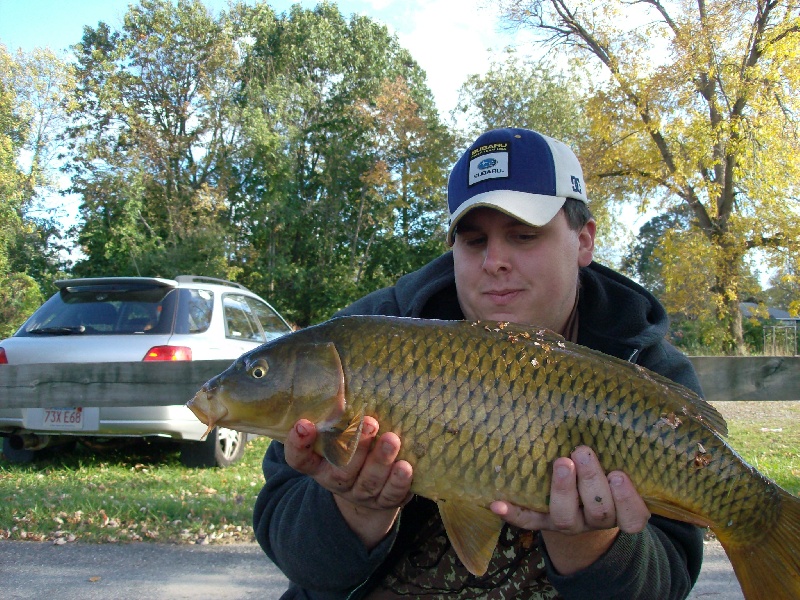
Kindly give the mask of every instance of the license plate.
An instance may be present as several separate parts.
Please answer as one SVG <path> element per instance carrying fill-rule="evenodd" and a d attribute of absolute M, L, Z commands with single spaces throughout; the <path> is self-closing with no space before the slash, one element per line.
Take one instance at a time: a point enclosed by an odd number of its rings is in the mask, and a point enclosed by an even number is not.
<path fill-rule="evenodd" d="M 84 420 L 83 417 L 83 410 L 80 406 L 76 408 L 62 408 L 44 409 L 43 416 L 43 428 L 48 429 L 71 430 L 79 430 L 83 429 Z"/>
<path fill-rule="evenodd" d="M 94 431 L 98 429 L 99 423 L 99 407 L 65 407 L 63 408 L 37 408 L 25 409 L 23 416 L 23 427 L 29 429 L 50 431 L 54 430 L 61 431 Z"/>

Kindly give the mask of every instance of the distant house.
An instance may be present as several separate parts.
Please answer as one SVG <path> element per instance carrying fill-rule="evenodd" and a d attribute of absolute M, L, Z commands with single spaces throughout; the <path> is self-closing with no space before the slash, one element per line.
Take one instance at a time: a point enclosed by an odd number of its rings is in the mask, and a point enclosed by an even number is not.
<path fill-rule="evenodd" d="M 800 354 L 800 347 L 797 332 L 800 325 L 800 317 L 792 317 L 786 310 L 771 308 L 767 308 L 769 320 L 764 323 L 763 342 L 763 354 L 774 356 L 791 356 Z M 763 310 L 757 303 L 745 302 L 739 304 L 744 318 L 755 318 L 763 322 Z"/>
<path fill-rule="evenodd" d="M 767 312 L 770 319 L 776 321 L 781 325 L 794 326 L 800 325 L 800 317 L 792 317 L 786 310 L 767 307 Z M 762 314 L 758 304 L 751 302 L 743 302 L 739 304 L 744 318 L 753 318 L 762 319 Z"/>

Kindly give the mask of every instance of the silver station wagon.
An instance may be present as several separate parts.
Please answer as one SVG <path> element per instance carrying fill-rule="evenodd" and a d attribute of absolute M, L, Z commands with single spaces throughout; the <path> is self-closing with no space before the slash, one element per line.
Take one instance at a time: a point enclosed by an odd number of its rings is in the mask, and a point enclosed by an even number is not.
<path fill-rule="evenodd" d="M 92 363 L 175 360 L 231 360 L 267 341 L 288 333 L 293 329 L 266 301 L 239 284 L 207 277 L 180 276 L 175 279 L 140 277 L 111 277 L 62 280 L 55 283 L 60 290 L 43 304 L 13 336 L 0 342 L 0 370 L 5 364 Z M 189 467 L 228 466 L 243 455 L 247 434 L 219 427 L 201 441 L 205 427 L 182 403 L 187 399 L 176 399 L 180 404 L 168 406 L 108 407 L 67 406 L 63 408 L 0 409 L 0 433 L 3 437 L 3 453 L 9 461 L 27 462 L 40 450 L 52 444 L 78 440 L 91 447 L 118 445 L 127 439 L 151 436 L 170 438 L 181 442 L 181 461 Z"/>

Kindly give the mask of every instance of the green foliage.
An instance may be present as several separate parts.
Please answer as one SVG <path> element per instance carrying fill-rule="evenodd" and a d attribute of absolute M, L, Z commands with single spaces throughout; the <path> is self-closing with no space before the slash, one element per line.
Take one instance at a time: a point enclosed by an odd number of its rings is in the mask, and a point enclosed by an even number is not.
<path fill-rule="evenodd" d="M 440 122 L 422 72 L 386 28 L 365 17 L 343 18 L 334 4 L 324 3 L 309 11 L 298 6 L 279 16 L 267 5 L 232 4 L 229 11 L 214 18 L 199 1 L 143 0 L 129 9 L 119 32 L 102 23 L 87 29 L 76 48 L 78 85 L 71 111 L 71 190 L 82 195 L 79 241 L 86 258 L 73 268 L 76 275 L 172 275 L 182 272 L 234 278 L 270 299 L 288 318 L 302 325 L 321 320 L 348 303 L 440 253 L 444 244 L 430 244 L 431 236 L 441 235 L 446 177 L 452 154 L 452 139 Z"/>
<path fill-rule="evenodd" d="M 199 1 L 144 0 L 127 11 L 121 31 L 113 31 L 104 23 L 85 29 L 82 41 L 75 48 L 78 57 L 75 101 L 71 104 L 72 125 L 70 129 L 72 191 L 83 196 L 81 211 L 84 222 L 78 234 L 86 259 L 75 267 L 75 274 L 88 275 L 159 274 L 181 269 L 200 274 L 221 274 L 226 257 L 226 198 L 233 184 L 229 159 L 236 128 L 231 119 L 234 81 L 238 60 L 231 33 L 224 16 L 214 19 Z M 203 240 L 204 251 L 193 260 L 188 251 Z M 218 235 L 218 244 L 204 244 Z"/>
<path fill-rule="evenodd" d="M 673 230 L 686 231 L 690 226 L 689 210 L 684 207 L 678 207 L 664 214 L 656 216 L 643 225 L 639 231 L 634 245 L 623 259 L 622 264 L 622 270 L 635 279 L 658 298 L 663 298 L 666 292 L 666 287 L 663 275 L 663 262 L 660 258 L 658 250 L 668 231 Z"/>
<path fill-rule="evenodd" d="M 725 323 L 712 318 L 688 318 L 684 315 L 675 315 L 671 321 L 669 341 L 689 356 L 725 356 L 731 354 Z M 743 319 L 743 337 L 747 355 L 761 355 L 764 350 L 764 321 L 752 318 Z"/>
<path fill-rule="evenodd" d="M 586 77 L 579 67 L 571 66 L 566 69 L 558 69 L 549 58 L 536 60 L 521 59 L 512 50 L 507 50 L 504 62 L 493 61 L 485 75 L 470 75 L 459 91 L 459 103 L 452 116 L 466 118 L 468 130 L 463 134 L 470 139 L 489 129 L 503 127 L 523 127 L 533 129 L 560 140 L 573 147 L 579 148 L 590 127 L 585 112 L 585 86 L 581 83 Z"/>
<path fill-rule="evenodd" d="M 12 56 L 0 44 L 0 283 L 0 338 L 9 335 L 29 316 L 51 289 L 50 284 L 59 274 L 64 264 L 60 256 L 62 233 L 52 219 L 35 216 L 37 195 L 41 187 L 48 183 L 49 167 L 61 114 L 60 96 L 68 81 L 65 65 L 51 53 L 42 51 Z M 26 172 L 21 165 L 21 156 L 25 151 L 30 155 L 30 166 Z"/>
<path fill-rule="evenodd" d="M 37 282 L 31 277 L 22 273 L 13 273 L 2 278 L 2 283 L 0 287 L 0 340 L 8 337 L 14 333 L 23 323 L 44 301 L 44 297 Z"/>
<path fill-rule="evenodd" d="M 287 317 L 302 326 L 319 321 L 366 292 L 390 283 L 399 275 L 424 263 L 442 251 L 443 244 L 430 244 L 431 237 L 441 235 L 446 177 L 452 154 L 452 140 L 440 123 L 420 69 L 384 26 L 357 15 L 346 21 L 333 4 L 322 3 L 313 11 L 294 6 L 288 15 L 277 17 L 264 7 L 256 7 L 246 21 L 254 24 L 243 68 L 242 104 L 244 144 L 238 161 L 241 186 L 230 199 L 237 230 L 232 258 L 244 283 L 269 297 Z"/>

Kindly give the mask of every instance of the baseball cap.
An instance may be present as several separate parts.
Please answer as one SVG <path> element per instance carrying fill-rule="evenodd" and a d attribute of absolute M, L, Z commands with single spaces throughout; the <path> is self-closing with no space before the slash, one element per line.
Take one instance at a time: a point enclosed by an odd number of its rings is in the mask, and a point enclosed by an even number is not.
<path fill-rule="evenodd" d="M 562 142 L 528 129 L 518 128 L 504 128 L 489 131 L 481 135 L 461 157 L 453 168 L 448 181 L 448 204 L 450 223 L 447 235 L 448 244 L 453 245 L 456 224 L 470 210 L 477 207 L 491 207 L 532 226 L 543 226 L 555 216 L 568 198 L 573 198 L 587 203 L 582 169 L 573 151 Z"/>

